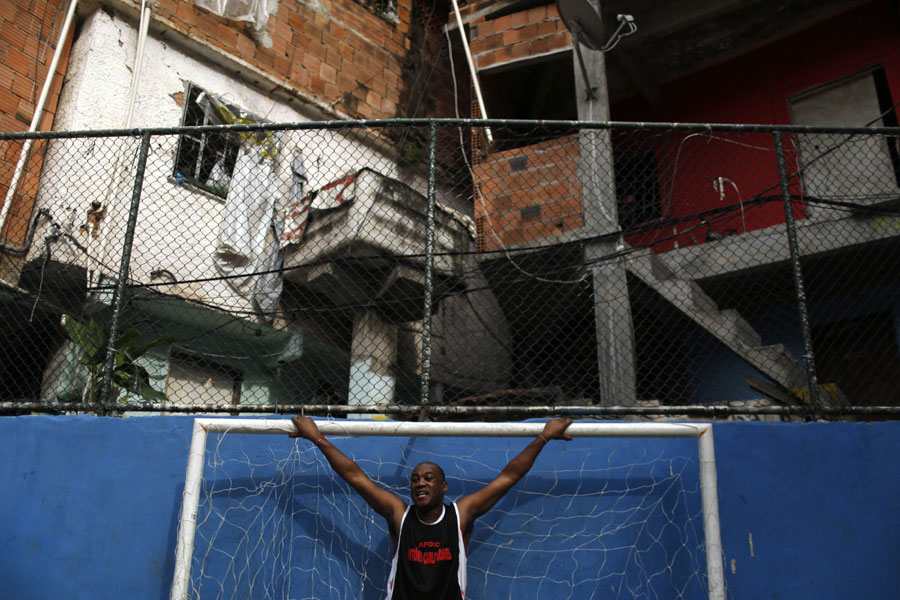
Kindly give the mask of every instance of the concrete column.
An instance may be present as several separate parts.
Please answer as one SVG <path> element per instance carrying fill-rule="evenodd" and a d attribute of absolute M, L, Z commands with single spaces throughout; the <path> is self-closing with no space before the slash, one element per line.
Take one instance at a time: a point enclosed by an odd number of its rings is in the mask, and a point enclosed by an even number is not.
<path fill-rule="evenodd" d="M 348 402 L 352 406 L 384 405 L 393 403 L 396 385 L 395 367 L 398 349 L 398 330 L 396 326 L 385 320 L 376 311 L 364 311 L 354 317 Z"/>
<path fill-rule="evenodd" d="M 619 237 L 612 240 L 587 243 L 585 247 L 585 260 L 590 266 L 593 281 L 595 326 L 601 402 L 602 406 L 631 405 L 636 401 L 634 336 L 625 266 L 621 259 L 602 260 L 625 246 Z M 582 185 L 585 224 L 584 233 L 585 237 L 602 235 L 619 230 L 611 138 L 609 130 L 582 130 L 579 136 L 580 152 L 578 175 Z M 581 49 L 590 83 L 584 81 L 577 56 L 573 49 L 578 117 L 580 121 L 609 121 L 609 105 L 604 56 L 602 52 L 591 50 L 582 45 Z M 593 98 L 588 97 L 587 85 L 593 87 Z M 599 15 L 599 1 L 591 0 Z"/>

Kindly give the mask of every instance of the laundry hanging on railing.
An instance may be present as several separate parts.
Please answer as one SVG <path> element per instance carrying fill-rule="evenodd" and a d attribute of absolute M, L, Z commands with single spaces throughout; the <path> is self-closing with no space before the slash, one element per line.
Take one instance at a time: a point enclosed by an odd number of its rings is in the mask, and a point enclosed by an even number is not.
<path fill-rule="evenodd" d="M 302 187 L 300 193 L 295 194 L 293 187 L 290 201 L 286 208 L 283 232 L 280 239 L 280 247 L 284 247 L 301 242 L 310 218 L 311 211 L 320 211 L 333 210 L 349 204 L 355 199 L 356 188 L 355 184 L 359 171 L 354 171 L 337 180 L 331 182 L 321 188 L 306 195 L 302 195 Z M 303 173 L 304 179 L 306 174 L 304 168 Z"/>
<path fill-rule="evenodd" d="M 270 6 L 270 0 L 195 0 L 195 5 L 222 17 L 229 19 L 250 22 L 256 30 L 264 30 L 270 15 L 273 11 L 273 6 Z M 277 9 L 277 4 L 272 3 L 275 9 Z"/>
<path fill-rule="evenodd" d="M 270 131 L 235 133 L 242 141 L 231 177 L 219 228 L 218 241 L 214 256 L 215 266 L 222 275 L 230 277 L 227 281 L 234 290 L 251 301 L 256 310 L 270 317 L 282 291 L 282 277 L 280 271 L 283 257 L 278 242 L 283 224 L 282 212 L 276 210 L 277 189 L 275 176 L 276 160 L 279 153 L 280 135 Z M 204 94 L 197 100 L 209 114 L 214 114 L 216 119 L 226 124 L 249 124 L 263 122 L 259 118 L 225 103 L 222 99 L 210 94 Z"/>

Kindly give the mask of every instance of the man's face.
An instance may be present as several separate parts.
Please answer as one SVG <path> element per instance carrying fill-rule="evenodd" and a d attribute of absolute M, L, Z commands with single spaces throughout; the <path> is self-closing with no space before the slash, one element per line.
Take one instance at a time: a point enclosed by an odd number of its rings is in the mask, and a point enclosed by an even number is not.
<path fill-rule="evenodd" d="M 421 463 L 414 468 L 411 477 L 411 496 L 414 504 L 420 508 L 430 508 L 442 504 L 444 495 L 448 488 L 447 484 L 439 468 L 432 463 Z"/>

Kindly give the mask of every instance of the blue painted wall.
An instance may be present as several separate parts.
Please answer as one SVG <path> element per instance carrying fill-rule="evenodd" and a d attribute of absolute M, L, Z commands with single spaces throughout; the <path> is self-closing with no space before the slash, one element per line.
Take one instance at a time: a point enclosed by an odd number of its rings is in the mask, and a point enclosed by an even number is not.
<path fill-rule="evenodd" d="M 150 417 L 123 419 L 84 417 L 21 417 L 0 419 L 0 507 L 0 542 L 4 549 L 0 569 L 0 598 L 20 599 L 69 598 L 166 598 L 172 575 L 176 524 L 191 428 L 190 417 Z M 896 505 L 900 494 L 900 423 L 769 424 L 721 423 L 715 430 L 728 598 L 815 598 L 896 597 L 900 584 L 900 517 Z M 562 444 L 539 459 L 550 462 L 580 460 L 576 446 Z M 402 440 L 384 448 L 372 440 L 357 442 L 368 455 L 402 452 Z M 365 552 L 380 553 L 386 544 L 374 541 Z M 286 452 L 294 442 L 283 439 Z M 512 440 L 516 450 L 524 442 Z"/>

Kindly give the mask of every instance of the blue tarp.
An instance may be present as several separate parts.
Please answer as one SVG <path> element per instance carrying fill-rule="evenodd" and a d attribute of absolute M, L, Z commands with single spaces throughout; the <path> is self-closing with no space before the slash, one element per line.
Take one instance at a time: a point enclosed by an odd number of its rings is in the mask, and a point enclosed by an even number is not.
<path fill-rule="evenodd" d="M 5 556 L 0 565 L 3 598 L 167 598 L 173 572 L 175 540 L 192 420 L 188 417 L 95 418 L 33 416 L 0 419 L 0 499 L 4 508 L 0 530 Z M 816 598 L 893 597 L 900 588 L 900 522 L 895 503 L 900 494 L 900 423 L 769 424 L 736 422 L 716 425 L 715 435 L 728 598 Z M 690 459 L 692 440 L 648 441 L 625 447 L 606 441 L 576 440 L 547 447 L 531 476 L 478 523 L 470 548 L 470 598 L 512 597 L 643 598 L 672 597 L 656 580 L 669 579 L 689 598 L 703 597 L 701 575 L 687 551 L 702 544 L 702 529 L 678 525 L 698 511 L 694 458 Z M 256 537 L 289 540 L 287 551 L 274 545 L 228 550 L 228 561 L 206 560 L 203 580 L 194 578 L 204 597 L 216 597 L 219 576 L 238 569 L 229 557 L 262 556 L 259 577 L 268 579 L 280 598 L 379 597 L 391 548 L 384 524 L 335 478 L 308 443 L 281 436 L 244 436 L 224 444 L 208 480 L 217 489 L 231 489 L 235 504 L 228 521 L 245 524 L 269 515 Z M 367 439 L 337 441 L 342 449 L 361 457 L 362 467 L 402 495 L 410 467 L 422 460 L 435 460 L 445 467 L 452 499 L 485 482 L 526 443 L 522 440 Z M 201 507 L 198 549 L 204 537 L 216 536 L 220 549 L 234 533 L 217 526 L 217 510 Z M 253 497 L 245 465 L 252 464 L 257 488 L 283 490 Z M 603 573 L 625 573 L 617 579 L 597 576 L 602 561 Z M 625 524 L 610 519 L 612 513 L 625 515 Z M 687 474 L 680 480 L 669 477 L 681 469 Z M 672 566 L 660 574 L 659 564 Z"/>

